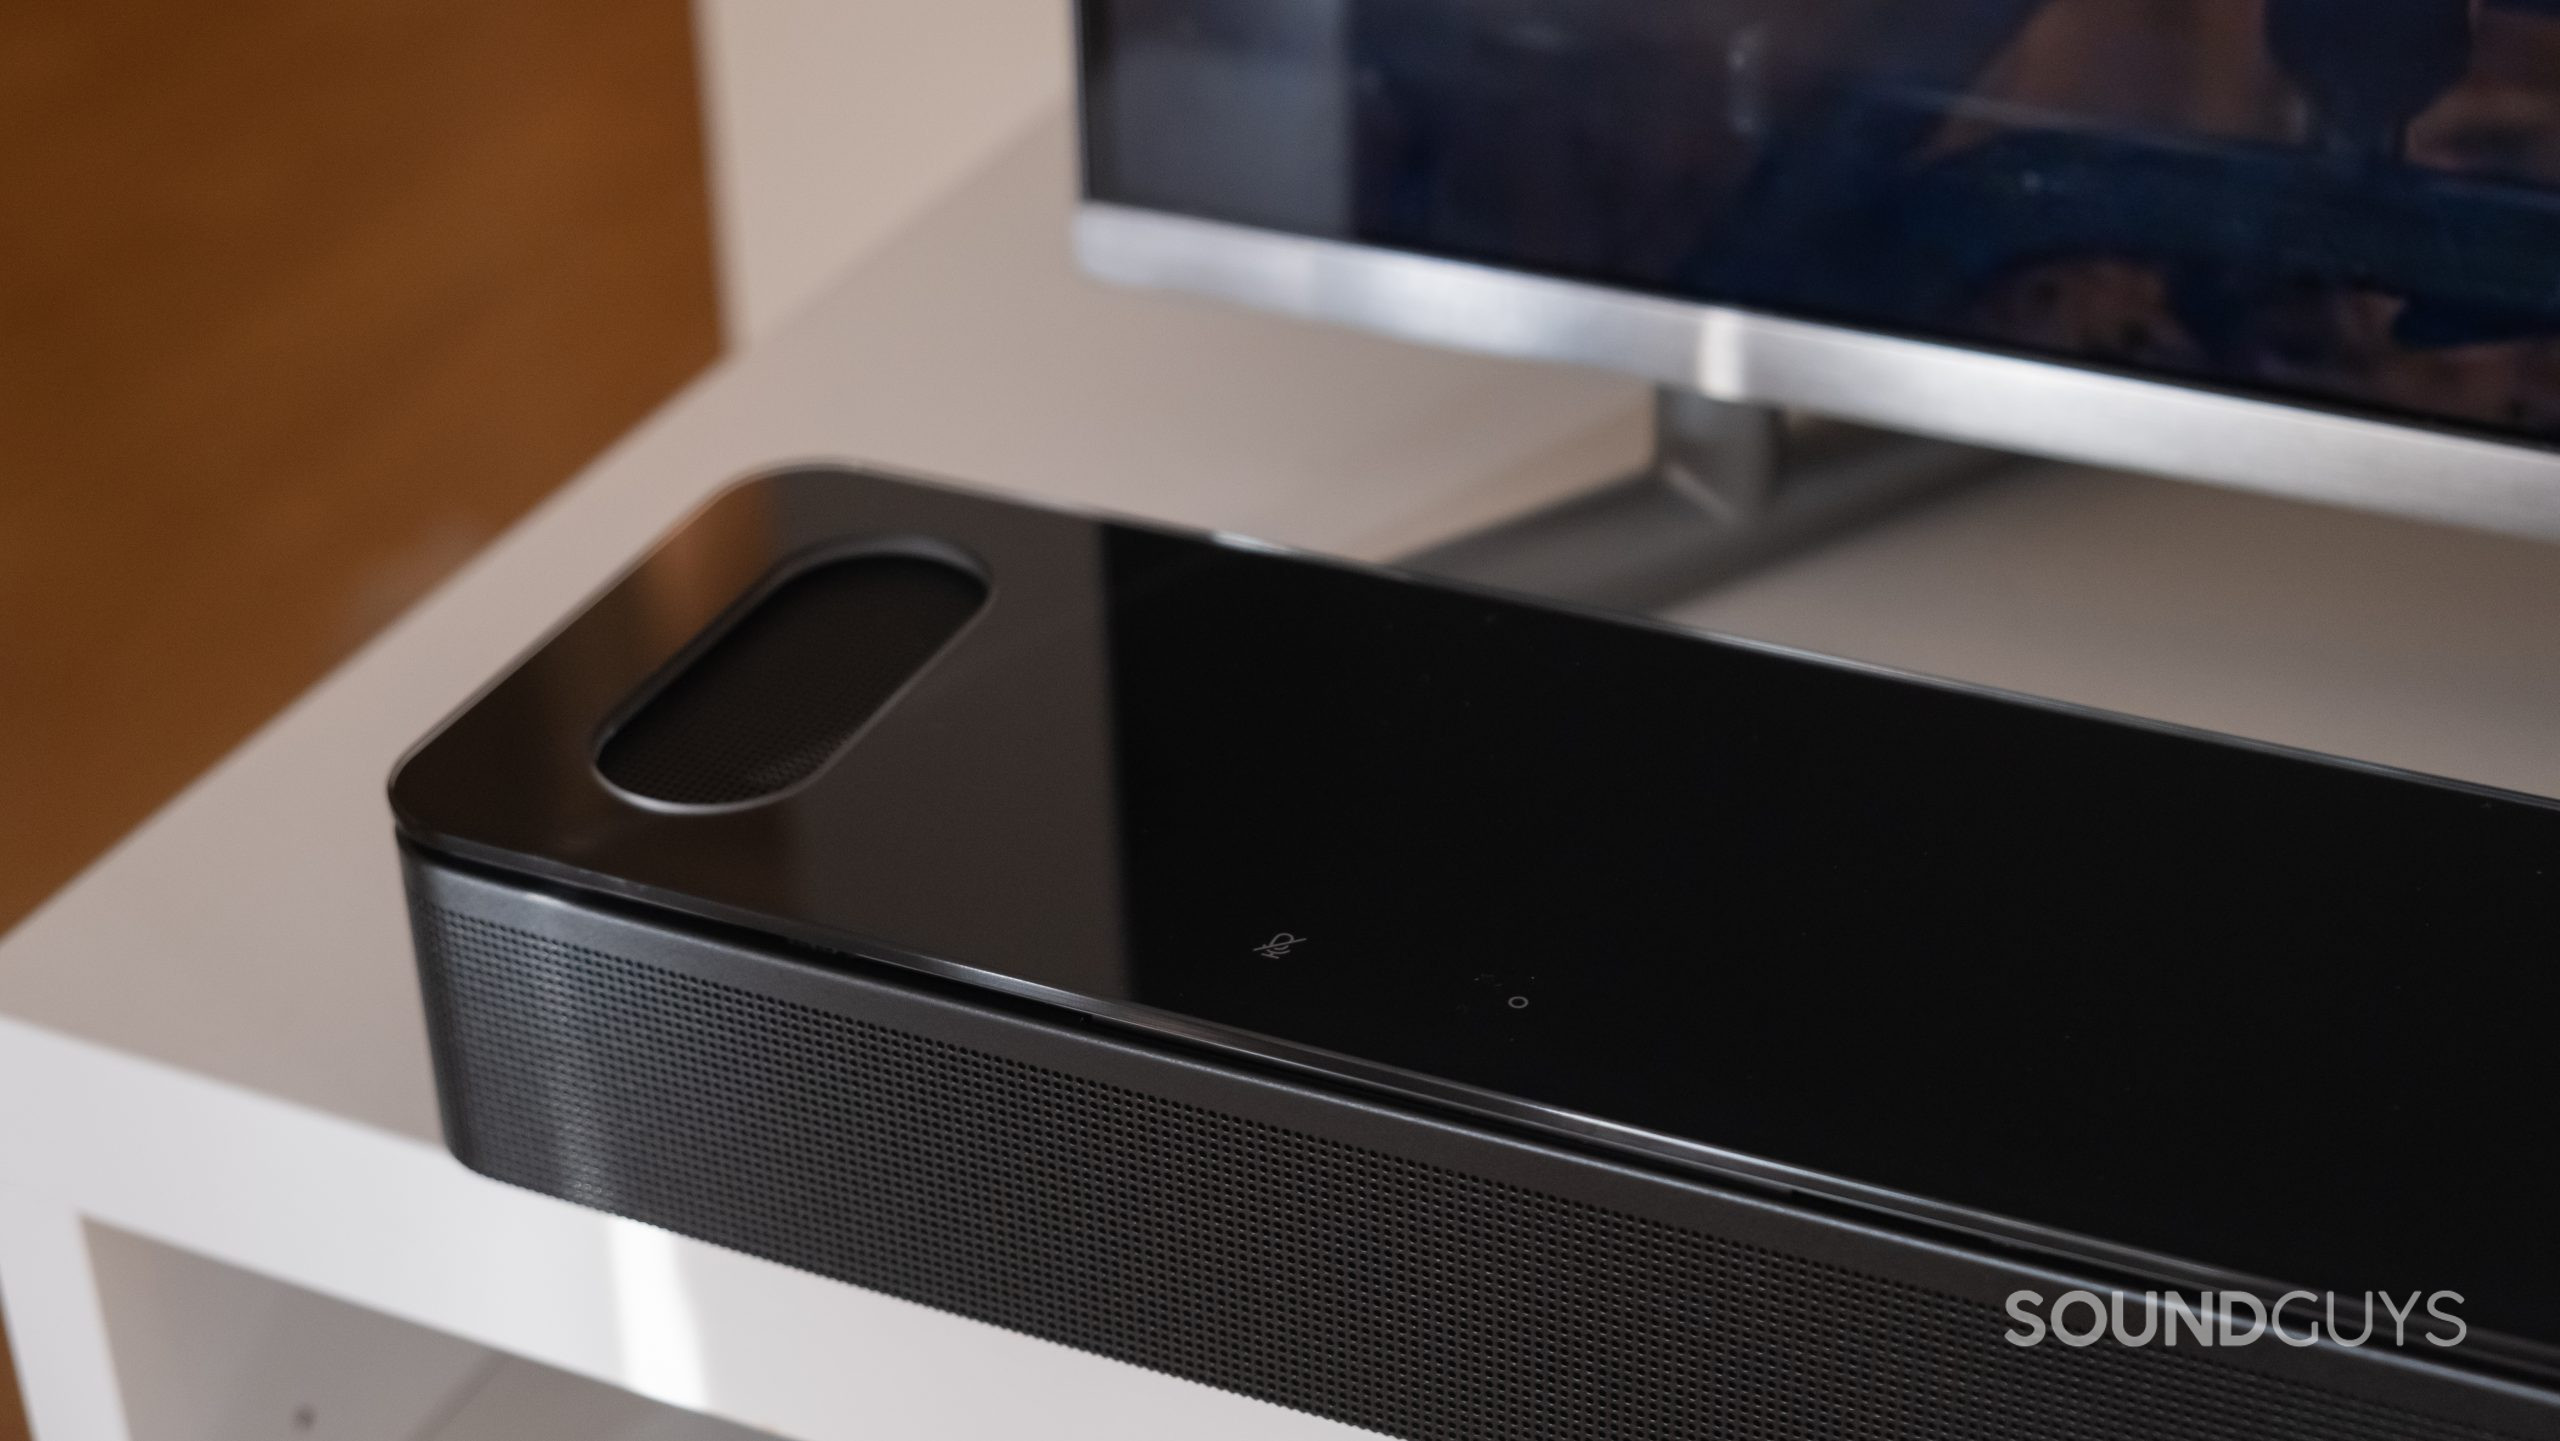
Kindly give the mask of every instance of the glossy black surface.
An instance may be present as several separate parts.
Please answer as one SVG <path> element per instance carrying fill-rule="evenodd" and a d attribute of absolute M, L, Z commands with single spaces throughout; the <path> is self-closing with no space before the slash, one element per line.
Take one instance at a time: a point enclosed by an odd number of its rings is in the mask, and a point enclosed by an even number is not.
<path fill-rule="evenodd" d="M 1728 304 L 2547 438 L 2560 434 L 2560 6 L 2546 0 L 1409 0 L 1084 0 L 1086 189 L 1103 200 Z"/>
<path fill-rule="evenodd" d="M 403 831 L 432 850 L 1008 990 L 1629 1149 L 1927 1217 L 2180 1277 L 2238 1275 L 2332 1289 L 2461 1290 L 2473 1329 L 2560 1344 L 2553 1017 L 2560 1012 L 2560 813 L 2549 806 L 1298 559 L 839 472 L 800 472 L 732 491 L 411 757 L 393 785 Z M 967 556 L 991 588 L 980 615 L 826 771 L 767 805 L 674 815 L 622 800 L 594 774 L 595 747 L 618 706 L 777 565 L 859 544 L 922 543 Z"/>

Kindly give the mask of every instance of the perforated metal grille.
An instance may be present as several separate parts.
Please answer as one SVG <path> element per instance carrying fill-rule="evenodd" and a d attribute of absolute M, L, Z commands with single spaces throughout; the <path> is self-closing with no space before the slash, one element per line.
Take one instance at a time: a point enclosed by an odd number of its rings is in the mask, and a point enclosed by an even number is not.
<path fill-rule="evenodd" d="M 832 561 L 791 579 L 752 607 L 624 722 L 606 742 L 596 764 L 607 780 L 633 795 L 675 804 L 729 806 L 784 791 L 815 773 L 976 613 L 986 594 L 979 579 L 949 564 L 900 555 L 869 555 Z"/>
<path fill-rule="evenodd" d="M 2007 1346 L 2004 1315 L 1965 1299 L 959 1047 L 427 907 L 418 924 L 440 1075 L 457 1152 L 488 1174 L 894 1295 L 1396 1435 L 1418 1438 L 1725 1438 L 1729 1441 L 2026 1441 L 2211 1438 L 2233 1441 L 2487 1441 L 2496 1434 L 2269 1378 L 2190 1351 Z"/>

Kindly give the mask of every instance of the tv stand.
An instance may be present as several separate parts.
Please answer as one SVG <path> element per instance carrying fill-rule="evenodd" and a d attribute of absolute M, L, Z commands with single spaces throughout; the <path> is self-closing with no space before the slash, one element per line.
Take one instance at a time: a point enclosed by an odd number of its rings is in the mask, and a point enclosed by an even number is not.
<path fill-rule="evenodd" d="M 1407 556 L 1404 567 L 1425 574 L 1612 609 L 1653 610 L 1863 528 L 1950 488 L 1987 477 L 2020 462 L 2016 455 L 1709 398 L 1693 391 L 1661 386 L 1654 402 L 1654 453 L 1642 468 L 1591 490 Z"/>

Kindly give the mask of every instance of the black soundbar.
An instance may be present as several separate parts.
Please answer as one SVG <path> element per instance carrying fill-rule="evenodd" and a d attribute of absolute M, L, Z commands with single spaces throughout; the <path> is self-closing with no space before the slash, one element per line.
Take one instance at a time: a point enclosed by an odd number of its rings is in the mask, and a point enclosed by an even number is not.
<path fill-rule="evenodd" d="M 1400 1437 L 1973 1437 L 2526 1438 L 2560 1436 L 2546 1048 L 2560 815 L 2545 804 L 1206 538 L 1046 511 L 869 474 L 806 468 L 730 490 L 411 753 L 392 784 L 445 1127 L 456 1156 L 489 1176 L 921 1303 Z"/>

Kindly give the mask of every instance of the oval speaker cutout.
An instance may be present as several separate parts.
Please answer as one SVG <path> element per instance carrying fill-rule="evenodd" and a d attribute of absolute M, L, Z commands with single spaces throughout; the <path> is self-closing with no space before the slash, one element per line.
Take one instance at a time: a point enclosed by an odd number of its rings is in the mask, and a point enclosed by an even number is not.
<path fill-rule="evenodd" d="M 958 566 L 908 553 L 870 553 L 827 561 L 798 572 L 735 615 L 609 735 L 597 754 L 596 768 L 606 781 L 634 798 L 671 807 L 725 809 L 771 799 L 816 775 L 976 614 L 988 596 L 984 580 Z"/>

